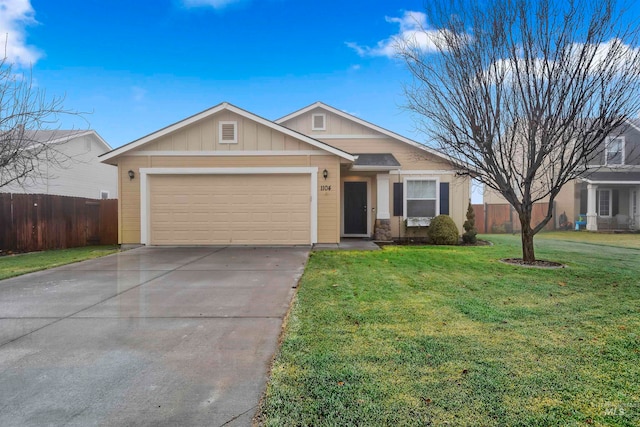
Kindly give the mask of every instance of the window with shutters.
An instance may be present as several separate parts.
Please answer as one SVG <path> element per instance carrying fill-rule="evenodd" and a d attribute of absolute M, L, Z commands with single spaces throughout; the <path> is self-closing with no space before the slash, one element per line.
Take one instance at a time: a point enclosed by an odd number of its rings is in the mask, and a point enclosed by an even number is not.
<path fill-rule="evenodd" d="M 326 115 L 324 114 L 312 114 L 312 130 L 326 130 Z"/>
<path fill-rule="evenodd" d="M 404 193 L 404 216 L 409 220 L 417 223 L 414 225 L 428 225 L 431 219 L 438 215 L 439 209 L 439 183 L 437 179 L 411 178 L 405 178 Z"/>
<path fill-rule="evenodd" d="M 234 144 L 238 142 L 237 137 L 237 121 L 219 121 L 219 143 L 224 144 Z"/>

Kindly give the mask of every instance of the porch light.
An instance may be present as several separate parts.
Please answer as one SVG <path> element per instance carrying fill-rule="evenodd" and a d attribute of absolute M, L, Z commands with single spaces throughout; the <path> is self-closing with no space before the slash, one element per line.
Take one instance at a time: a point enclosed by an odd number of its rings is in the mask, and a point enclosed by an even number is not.
<path fill-rule="evenodd" d="M 129 175 L 130 180 L 133 180 L 135 176 L 135 172 L 133 170 L 129 170 L 128 173 L 128 177 Z"/>
<path fill-rule="evenodd" d="M 327 179 L 329 174 L 327 169 L 324 169 L 323 172 L 323 176 L 325 180 Z"/>

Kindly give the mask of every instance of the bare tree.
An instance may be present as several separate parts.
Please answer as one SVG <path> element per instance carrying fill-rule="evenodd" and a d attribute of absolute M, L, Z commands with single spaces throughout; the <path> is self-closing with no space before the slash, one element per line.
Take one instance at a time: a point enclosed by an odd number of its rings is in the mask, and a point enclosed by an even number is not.
<path fill-rule="evenodd" d="M 551 219 L 553 202 L 563 185 L 577 177 L 597 154 L 608 134 L 620 131 L 628 118 L 636 116 L 640 105 L 640 53 L 637 28 L 625 21 L 625 11 L 614 0 L 557 2 L 549 0 L 491 0 L 483 3 L 471 0 L 437 0 L 428 12 L 430 26 L 412 37 L 398 42 L 399 51 L 413 77 L 413 82 L 405 87 L 409 110 L 416 114 L 418 128 L 427 134 L 436 146 L 453 158 L 485 185 L 501 194 L 515 208 L 521 225 L 523 261 L 530 263 L 535 261 L 533 238 Z M 550 203 L 545 219 L 536 224 L 531 223 L 533 203 L 544 200 Z"/>
<path fill-rule="evenodd" d="M 64 167 L 64 162 L 69 158 L 56 147 L 60 145 L 51 143 L 56 137 L 56 132 L 50 132 L 58 127 L 62 115 L 80 115 L 63 107 L 63 97 L 48 97 L 46 91 L 35 86 L 30 75 L 15 72 L 13 65 L 6 56 L 0 62 L 0 188 L 9 184 L 21 185 L 29 181 L 36 181 L 44 177 L 49 167 Z"/>

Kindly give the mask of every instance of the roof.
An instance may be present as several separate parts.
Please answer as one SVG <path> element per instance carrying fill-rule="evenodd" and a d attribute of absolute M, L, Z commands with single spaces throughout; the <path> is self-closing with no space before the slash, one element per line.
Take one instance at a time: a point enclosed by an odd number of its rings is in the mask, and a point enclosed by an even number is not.
<path fill-rule="evenodd" d="M 227 102 L 223 102 L 215 106 L 177 122 L 129 143 L 113 150 L 100 156 L 103 163 L 107 161 L 139 147 L 156 139 L 220 112 L 224 110 L 229 111 L 254 121 L 265 126 L 295 138 L 343 158 L 354 162 L 355 158 L 351 154 L 313 138 L 285 127 L 247 111 L 233 105 Z"/>
<path fill-rule="evenodd" d="M 640 171 L 604 171 L 600 172 L 592 172 L 585 176 L 582 180 L 589 183 L 610 184 L 618 183 L 623 184 L 627 183 L 630 184 L 640 184 Z"/>
<path fill-rule="evenodd" d="M 25 130 L 24 133 L 25 137 L 32 142 L 54 144 L 68 142 L 69 140 L 89 135 L 94 135 L 99 142 L 104 145 L 106 150 L 112 150 L 112 147 L 94 130 L 68 130 L 57 129 L 53 130 Z"/>
<path fill-rule="evenodd" d="M 353 170 L 367 170 L 371 171 L 380 170 L 393 170 L 400 169 L 400 164 L 394 156 L 390 153 L 364 153 L 362 154 L 355 154 L 356 159 L 352 167 Z"/>
<path fill-rule="evenodd" d="M 275 120 L 275 123 L 281 124 L 291 119 L 306 113 L 316 108 L 320 108 L 369 128 L 382 134 L 410 145 L 427 152 L 444 160 L 451 163 L 458 164 L 461 162 L 439 151 L 413 140 L 364 120 L 340 110 L 318 101 L 310 105 L 285 116 L 279 119 Z"/>

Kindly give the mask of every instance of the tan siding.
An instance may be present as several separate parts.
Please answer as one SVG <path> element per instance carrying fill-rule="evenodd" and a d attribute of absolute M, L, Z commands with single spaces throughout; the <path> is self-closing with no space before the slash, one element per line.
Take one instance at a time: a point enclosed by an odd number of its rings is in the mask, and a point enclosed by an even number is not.
<path fill-rule="evenodd" d="M 284 126 L 310 136 L 317 138 L 321 135 L 335 134 L 340 135 L 371 135 L 373 134 L 380 135 L 379 133 L 371 129 L 320 108 L 316 108 L 299 116 L 282 123 Z M 326 123 L 324 131 L 312 130 L 311 122 L 313 114 L 325 114 Z"/>
<path fill-rule="evenodd" d="M 279 167 L 308 166 L 308 156 L 220 156 L 202 156 L 198 157 L 184 156 L 171 157 L 167 156 L 151 156 L 151 167 L 170 167 L 174 168 L 181 167 Z"/>
<path fill-rule="evenodd" d="M 149 160 L 145 157 L 124 157 L 119 159 L 118 168 L 118 177 L 120 185 L 119 202 L 119 222 L 120 226 L 119 239 L 119 243 L 124 244 L 133 244 L 140 243 L 140 176 L 139 171 L 140 167 L 149 167 Z M 135 171 L 135 178 L 130 180 L 128 174 L 129 169 Z"/>
<path fill-rule="evenodd" d="M 149 143 L 137 150 L 141 151 L 252 151 L 259 150 L 263 151 L 278 150 L 308 150 L 315 149 L 315 147 L 270 128 L 243 117 L 227 111 L 208 117 Z M 237 121 L 238 144 L 220 144 L 218 140 L 219 126 L 220 121 Z"/>
<path fill-rule="evenodd" d="M 339 242 L 340 236 L 340 179 L 339 158 L 335 156 L 310 156 L 309 158 L 311 167 L 318 167 L 318 243 L 335 243 Z M 331 191 L 320 191 L 321 186 L 331 186 Z M 324 169 L 328 170 L 328 178 L 325 180 L 322 175 Z"/>

